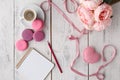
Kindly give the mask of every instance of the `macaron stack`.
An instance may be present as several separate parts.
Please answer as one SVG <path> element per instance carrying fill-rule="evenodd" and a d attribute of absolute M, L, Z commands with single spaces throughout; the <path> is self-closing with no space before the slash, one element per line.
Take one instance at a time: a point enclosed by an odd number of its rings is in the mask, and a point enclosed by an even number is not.
<path fill-rule="evenodd" d="M 27 49 L 28 47 L 28 42 L 32 40 L 36 40 L 34 41 L 38 42 L 42 41 L 45 37 L 45 34 L 43 30 L 44 26 L 44 23 L 41 19 L 37 19 L 33 21 L 32 24 L 32 29 L 25 29 L 22 33 L 22 37 L 23 39 L 18 40 L 16 43 L 16 47 L 19 51 L 23 51 Z"/>

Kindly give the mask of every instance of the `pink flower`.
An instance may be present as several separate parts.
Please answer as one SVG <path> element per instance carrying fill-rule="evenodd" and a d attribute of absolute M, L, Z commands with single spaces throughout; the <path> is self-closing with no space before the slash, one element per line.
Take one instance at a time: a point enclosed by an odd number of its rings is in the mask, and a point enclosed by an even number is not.
<path fill-rule="evenodd" d="M 79 17 L 80 17 L 80 19 L 86 29 L 91 30 L 101 31 L 105 29 L 107 27 L 111 25 L 112 19 L 111 21 L 112 11 L 112 7 L 109 5 L 105 3 L 100 5 L 101 4 L 97 5 L 93 3 L 96 1 L 94 1 L 87 0 L 82 2 L 84 3 L 80 5 L 77 12 Z M 91 3 L 91 4 L 88 3 L 92 2 Z M 92 4 L 94 5 L 91 5 Z"/>
<path fill-rule="evenodd" d="M 94 16 L 93 12 L 87 9 L 82 6 L 79 6 L 78 11 L 77 10 L 78 16 L 79 16 L 81 21 L 88 30 L 91 30 L 92 29 L 91 25 L 92 27 L 94 23 Z"/>
<path fill-rule="evenodd" d="M 79 0 L 80 3 L 82 3 L 87 0 Z"/>
<path fill-rule="evenodd" d="M 101 5 L 95 10 L 95 19 L 96 21 L 100 21 L 108 19 L 112 16 L 112 7 L 109 5 L 105 3 Z"/>
<path fill-rule="evenodd" d="M 94 25 L 94 30 L 98 31 L 102 31 L 103 30 L 107 27 L 111 25 L 112 20 L 109 18 L 109 19 L 98 22 L 97 21 Z"/>
<path fill-rule="evenodd" d="M 110 17 L 112 16 L 112 7 L 110 5 L 104 3 L 104 4 L 101 5 L 95 10 L 94 15 L 95 13 L 95 18 L 96 22 L 94 26 L 94 29 L 98 31 L 104 30 L 106 27 L 110 26 L 112 21 Z"/>
<path fill-rule="evenodd" d="M 82 5 L 86 8 L 90 10 L 94 10 L 104 1 L 100 0 L 86 0 L 82 2 Z"/>

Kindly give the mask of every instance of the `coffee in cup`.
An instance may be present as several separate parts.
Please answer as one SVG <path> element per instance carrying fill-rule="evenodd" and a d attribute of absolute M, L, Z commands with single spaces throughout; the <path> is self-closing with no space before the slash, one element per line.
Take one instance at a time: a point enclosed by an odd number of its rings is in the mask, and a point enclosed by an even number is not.
<path fill-rule="evenodd" d="M 26 9 L 23 14 L 24 19 L 27 21 L 34 21 L 36 19 L 37 15 L 35 10 L 30 9 Z"/>

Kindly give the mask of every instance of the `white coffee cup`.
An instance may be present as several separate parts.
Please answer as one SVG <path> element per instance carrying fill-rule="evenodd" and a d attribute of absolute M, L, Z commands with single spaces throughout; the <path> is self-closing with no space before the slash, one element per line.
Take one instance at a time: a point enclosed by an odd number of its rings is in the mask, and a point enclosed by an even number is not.
<path fill-rule="evenodd" d="M 23 11 L 21 19 L 25 19 L 23 20 L 30 22 L 34 21 L 37 17 L 37 14 L 35 10 L 28 8 Z"/>
<path fill-rule="evenodd" d="M 26 6 L 21 10 L 20 11 L 20 17 L 19 15 L 20 19 L 19 17 L 21 23 L 23 24 L 21 25 L 27 26 L 31 26 L 32 22 L 37 18 L 39 18 L 43 20 L 44 22 L 45 18 L 44 12 L 38 5 L 34 4 L 29 4 Z M 24 16 L 28 10 L 29 11 L 31 12 L 29 13 L 33 12 L 31 13 L 34 14 L 34 18 L 33 16 L 31 19 L 29 19 Z M 27 14 L 29 15 L 27 16 L 31 15 L 32 14 Z"/>

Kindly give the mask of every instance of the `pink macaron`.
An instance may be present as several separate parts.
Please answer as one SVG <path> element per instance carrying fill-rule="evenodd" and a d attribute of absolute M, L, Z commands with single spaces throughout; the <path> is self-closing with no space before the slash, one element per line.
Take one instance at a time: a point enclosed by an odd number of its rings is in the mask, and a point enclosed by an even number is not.
<path fill-rule="evenodd" d="M 32 29 L 25 29 L 22 33 L 22 35 L 23 39 L 27 41 L 31 41 L 33 38 L 33 33 L 34 33 Z"/>
<path fill-rule="evenodd" d="M 36 31 L 41 31 L 42 30 L 44 26 L 44 22 L 40 19 L 37 19 L 33 21 L 32 24 L 32 28 Z"/>
<path fill-rule="evenodd" d="M 27 49 L 28 48 L 28 44 L 27 41 L 26 41 L 22 39 L 20 41 L 19 39 L 16 43 L 16 47 L 19 51 L 23 51 Z"/>
<path fill-rule="evenodd" d="M 38 42 L 43 40 L 45 37 L 45 35 L 43 31 L 36 31 L 33 35 L 33 39 Z"/>

